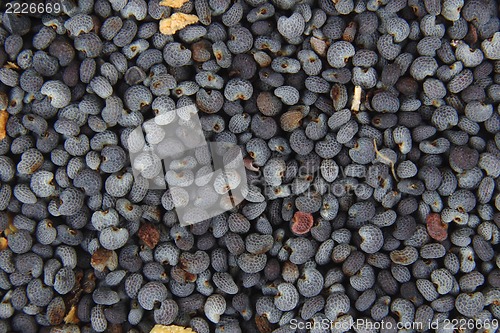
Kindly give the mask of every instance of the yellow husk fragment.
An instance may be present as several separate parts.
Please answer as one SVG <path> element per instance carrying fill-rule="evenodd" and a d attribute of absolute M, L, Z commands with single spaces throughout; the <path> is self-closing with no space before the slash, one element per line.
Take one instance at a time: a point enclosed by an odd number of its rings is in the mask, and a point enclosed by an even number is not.
<path fill-rule="evenodd" d="M 180 30 L 187 26 L 198 22 L 199 20 L 197 16 L 195 15 L 180 13 L 174 13 L 168 18 L 164 19 L 160 21 L 160 32 L 167 35 L 172 35 L 179 30 Z"/>
<path fill-rule="evenodd" d="M 8 246 L 8 242 L 6 238 L 4 237 L 0 237 L 0 251 L 3 250 L 5 250 Z"/>
<path fill-rule="evenodd" d="M 186 328 L 181 326 L 173 325 L 169 325 L 167 326 L 158 324 L 153 327 L 153 329 L 149 332 L 152 333 L 197 333 L 190 328 Z"/>
<path fill-rule="evenodd" d="M 18 229 L 13 223 L 13 219 L 11 215 L 8 215 L 8 226 L 3 232 L 4 235 L 7 236 L 11 234 L 17 233 Z"/>
<path fill-rule="evenodd" d="M 67 315 L 65 316 L 64 321 L 67 324 L 76 324 L 80 321 L 77 315 L 77 309 L 75 305 L 73 305 Z"/>
<path fill-rule="evenodd" d="M 4 66 L 4 68 L 18 70 L 21 68 L 15 63 L 7 61 L 7 62 Z"/>
<path fill-rule="evenodd" d="M 188 2 L 188 0 L 162 0 L 159 4 L 162 6 L 166 6 L 174 8 L 178 8 L 182 7 L 184 3 Z"/>

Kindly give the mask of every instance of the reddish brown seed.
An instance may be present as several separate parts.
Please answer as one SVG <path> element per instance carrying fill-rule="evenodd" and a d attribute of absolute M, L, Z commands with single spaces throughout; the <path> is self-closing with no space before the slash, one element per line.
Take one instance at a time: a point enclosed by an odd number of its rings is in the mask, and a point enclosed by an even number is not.
<path fill-rule="evenodd" d="M 351 42 L 354 40 L 357 30 L 357 26 L 356 22 L 353 21 L 349 23 L 344 31 L 342 38 L 345 41 Z"/>
<path fill-rule="evenodd" d="M 341 97 L 341 95 L 340 86 L 335 84 L 331 90 L 330 96 L 334 102 L 338 101 Z"/>
<path fill-rule="evenodd" d="M 297 265 L 289 261 L 285 261 L 282 266 L 282 275 L 283 279 L 287 282 L 294 283 L 299 277 L 299 269 Z"/>
<path fill-rule="evenodd" d="M 153 224 L 149 223 L 143 223 L 138 231 L 138 235 L 141 240 L 150 248 L 152 249 L 158 244 L 160 237 L 160 233 L 159 231 Z"/>
<path fill-rule="evenodd" d="M 302 120 L 304 116 L 302 112 L 298 110 L 290 110 L 283 114 L 280 118 L 280 123 L 281 127 L 284 131 L 291 132 L 300 126 L 302 122 Z"/>
<path fill-rule="evenodd" d="M 418 88 L 418 83 L 413 79 L 409 77 L 402 77 L 404 78 L 400 78 L 396 84 L 396 89 L 406 96 L 411 96 Z"/>
<path fill-rule="evenodd" d="M 467 34 L 464 38 L 464 41 L 468 43 L 469 45 L 473 45 L 477 43 L 478 39 L 478 32 L 475 26 L 471 23 L 469 25 L 469 30 Z"/>
<path fill-rule="evenodd" d="M 267 116 L 275 116 L 281 112 L 281 108 L 282 104 L 277 97 L 272 94 L 269 92 L 261 92 L 257 97 L 256 103 L 258 108 L 261 113 Z"/>
<path fill-rule="evenodd" d="M 448 225 L 447 224 L 442 222 L 440 215 L 441 214 L 435 213 L 430 213 L 426 218 L 426 220 L 427 230 L 430 237 L 438 241 L 442 241 L 446 239 L 448 235 L 447 234 Z"/>
<path fill-rule="evenodd" d="M 202 40 L 195 43 L 191 46 L 193 60 L 194 60 L 198 62 L 204 62 L 210 59 L 211 51 L 211 45 L 208 41 L 204 40 Z"/>
<path fill-rule="evenodd" d="M 312 227 L 314 222 L 313 217 L 311 213 L 306 213 L 298 211 L 294 215 L 292 219 L 292 228 L 291 226 L 292 232 L 293 232 L 298 235 L 307 234 L 305 233 L 309 232 Z"/>
<path fill-rule="evenodd" d="M 50 324 L 55 326 L 61 324 L 65 316 L 65 308 L 64 301 L 60 300 L 62 301 L 55 306 L 53 305 L 47 308 L 47 311 L 46 316 Z"/>

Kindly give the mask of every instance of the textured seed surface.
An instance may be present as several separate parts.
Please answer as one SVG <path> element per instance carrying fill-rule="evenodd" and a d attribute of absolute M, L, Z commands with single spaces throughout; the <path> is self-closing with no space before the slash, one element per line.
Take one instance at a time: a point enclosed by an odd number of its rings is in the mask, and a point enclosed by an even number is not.
<path fill-rule="evenodd" d="M 500 34 L 497 2 L 485 0 L 309 0 L 81 0 L 37 1 L 37 13 L 2 14 L 0 29 L 0 332 L 200 332 L 323 332 L 324 323 L 347 324 L 360 322 L 423 323 L 417 332 L 448 332 L 441 324 L 456 319 L 469 319 L 466 331 L 495 331 L 485 326 L 500 318 L 500 258 L 498 252 L 500 217 Z M 368 327 L 355 327 L 356 332 L 379 331 Z"/>

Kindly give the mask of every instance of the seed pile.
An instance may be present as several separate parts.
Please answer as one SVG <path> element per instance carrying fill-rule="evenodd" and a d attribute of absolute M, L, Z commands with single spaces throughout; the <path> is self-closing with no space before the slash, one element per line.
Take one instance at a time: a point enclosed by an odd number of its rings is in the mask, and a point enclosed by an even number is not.
<path fill-rule="evenodd" d="M 181 0 L 60 0 L 61 14 L 2 14 L 0 29 L 0 215 L 0 332 L 148 332 L 156 325 L 157 330 L 208 332 L 305 332 L 305 325 L 315 326 L 309 332 L 324 332 L 325 320 L 347 324 L 358 319 L 394 324 L 420 323 L 424 332 L 429 324 L 464 318 L 485 325 L 500 317 L 500 180 L 500 22 L 496 0 Z M 208 141 L 237 144 L 242 148 L 249 186 L 248 199 L 235 209 L 185 228 L 179 225 L 170 191 L 148 188 L 152 162 L 144 160 L 138 177 L 129 158 L 132 131 L 157 115 L 194 104 L 198 108 L 202 129 Z M 175 161 L 173 172 L 164 176 L 182 187 L 195 181 L 192 169 L 211 163 L 206 150 L 198 149 L 194 158 Z M 217 197 L 217 189 L 205 185 L 197 206 Z M 156 140 L 170 151 L 178 148 L 153 131 L 147 140 Z M 188 21 L 172 23 L 177 16 Z"/>

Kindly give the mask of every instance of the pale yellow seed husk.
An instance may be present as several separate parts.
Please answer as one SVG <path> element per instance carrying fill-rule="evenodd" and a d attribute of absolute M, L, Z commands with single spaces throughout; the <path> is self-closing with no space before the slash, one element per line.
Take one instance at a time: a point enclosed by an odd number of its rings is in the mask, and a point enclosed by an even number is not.
<path fill-rule="evenodd" d="M 0 237 L 0 251 L 7 249 L 8 245 L 8 243 L 7 238 L 3 237 Z"/>
<path fill-rule="evenodd" d="M 162 0 L 159 4 L 159 5 L 164 6 L 166 6 L 174 8 L 178 8 L 182 7 L 184 3 L 188 2 L 190 0 Z"/>
<path fill-rule="evenodd" d="M 180 30 L 187 26 L 198 22 L 199 20 L 197 16 L 195 15 L 180 13 L 174 13 L 168 18 L 166 18 L 160 21 L 160 32 L 167 35 L 172 35 L 179 30 Z"/>
<path fill-rule="evenodd" d="M 67 324 L 76 324 L 80 321 L 77 314 L 77 307 L 74 305 L 73 305 L 67 315 L 65 316 L 64 321 Z"/>
<path fill-rule="evenodd" d="M 149 332 L 152 333 L 196 333 L 195 331 L 188 327 L 186 328 L 181 326 L 173 325 L 169 325 L 167 326 L 158 324 L 153 327 L 153 329 Z"/>
<path fill-rule="evenodd" d="M 2 67 L 9 69 L 19 70 L 20 68 L 16 63 L 7 61 L 7 63 Z"/>
<path fill-rule="evenodd" d="M 359 111 L 360 104 L 361 100 L 361 94 L 362 90 L 360 86 L 355 86 L 354 93 L 351 110 L 354 111 Z"/>

